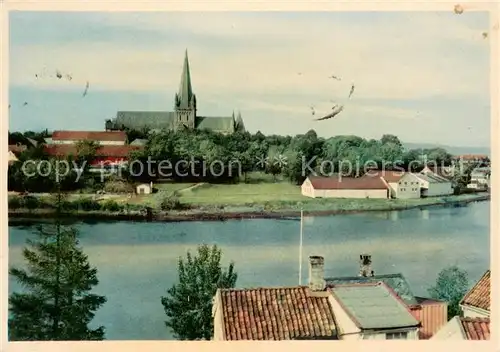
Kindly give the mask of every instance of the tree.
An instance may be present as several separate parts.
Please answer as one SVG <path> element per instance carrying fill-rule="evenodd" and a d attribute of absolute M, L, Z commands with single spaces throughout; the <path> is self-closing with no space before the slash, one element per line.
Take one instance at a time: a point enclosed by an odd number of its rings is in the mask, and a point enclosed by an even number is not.
<path fill-rule="evenodd" d="M 89 293 L 93 286 L 98 285 L 97 269 L 91 267 L 86 256 L 78 245 L 77 237 L 78 233 L 75 228 L 62 228 L 58 217 L 53 226 L 39 227 L 36 240 L 28 240 L 28 246 L 22 251 L 27 263 L 26 269 L 12 268 L 8 272 L 19 281 L 25 288 L 24 293 L 14 292 L 9 298 L 10 309 L 9 328 L 9 339 L 26 341 L 69 340 L 104 340 L 104 326 L 92 330 L 87 326 L 93 318 L 96 310 L 106 302 L 106 297 Z M 60 213 L 62 201 L 62 194 L 58 192 L 57 206 Z"/>
<path fill-rule="evenodd" d="M 449 266 L 451 267 L 444 268 L 438 275 L 435 286 L 431 287 L 428 291 L 432 298 L 442 300 L 448 302 L 448 319 L 451 319 L 452 317 L 461 315 L 461 310 L 459 306 L 459 302 L 467 292 L 468 288 L 468 273 L 456 266 Z"/>
<path fill-rule="evenodd" d="M 234 271 L 234 263 L 230 263 L 228 269 L 222 269 L 220 262 L 221 258 L 221 251 L 215 244 L 211 247 L 205 244 L 198 247 L 198 255 L 193 257 L 189 251 L 185 260 L 179 258 L 178 266 L 179 282 L 167 290 L 168 296 L 160 298 L 168 319 L 165 325 L 172 330 L 177 338 L 181 340 L 194 340 L 201 339 L 210 340 L 213 335 L 212 301 L 218 288 L 231 288 L 235 286 L 238 274 Z"/>

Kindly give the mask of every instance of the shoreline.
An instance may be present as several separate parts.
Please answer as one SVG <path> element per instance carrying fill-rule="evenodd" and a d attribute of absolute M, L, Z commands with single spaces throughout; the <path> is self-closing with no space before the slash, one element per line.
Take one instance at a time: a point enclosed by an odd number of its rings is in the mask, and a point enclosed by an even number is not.
<path fill-rule="evenodd" d="M 164 212 L 156 213 L 150 216 L 139 212 L 130 213 L 102 211 L 76 211 L 61 213 L 62 217 L 70 219 L 100 221 L 171 222 L 200 221 L 223 221 L 232 220 L 257 219 L 299 220 L 300 216 L 300 210 L 284 209 L 282 210 L 268 210 L 270 211 L 254 210 L 233 212 L 229 211 L 209 212 L 177 211 Z M 372 212 L 376 212 L 399 211 L 413 209 L 421 209 L 439 206 L 454 206 L 482 201 L 487 201 L 491 199 L 491 194 L 485 194 L 472 197 L 443 202 L 439 197 L 435 202 L 423 204 L 403 204 L 399 205 L 395 204 L 389 204 L 385 209 L 384 207 L 371 209 L 350 209 L 308 210 L 303 211 L 304 216 L 326 216 Z M 32 210 L 22 209 L 13 210 L 9 209 L 8 213 L 9 221 L 9 225 L 11 223 L 42 219 L 50 219 L 55 217 L 55 211 L 50 209 L 36 209 Z"/>

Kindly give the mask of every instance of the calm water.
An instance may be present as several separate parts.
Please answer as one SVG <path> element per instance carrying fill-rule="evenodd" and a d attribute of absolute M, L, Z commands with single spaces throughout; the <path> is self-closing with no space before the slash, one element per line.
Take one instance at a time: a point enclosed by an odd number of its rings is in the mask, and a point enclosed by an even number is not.
<path fill-rule="evenodd" d="M 140 340 L 171 339 L 172 335 L 164 326 L 165 315 L 159 299 L 177 279 L 177 259 L 189 250 L 195 250 L 199 243 L 217 244 L 222 248 L 224 264 L 234 259 L 239 276 L 237 285 L 242 287 L 296 285 L 298 281 L 299 221 L 292 221 L 264 219 L 220 222 L 150 223 L 130 223 L 126 222 L 87 224 L 81 223 L 77 225 L 81 232 L 81 243 L 92 265 L 97 266 L 100 283 L 94 292 L 107 296 L 108 301 L 97 313 L 93 323 L 106 326 L 107 340 Z M 372 253 L 374 272 L 381 274 L 401 272 L 405 275 L 416 295 L 425 295 L 440 269 L 448 265 L 456 264 L 467 270 L 471 281 L 478 279 L 489 266 L 489 201 L 456 208 L 431 208 L 424 210 L 415 210 L 309 218 L 305 219 L 302 275 L 303 283 L 307 282 L 307 256 L 312 255 L 324 255 L 326 276 L 357 276 L 359 254 L 365 252 Z M 32 228 L 10 226 L 9 231 L 9 260 L 11 265 L 23 265 L 21 251 L 26 239 L 32 236 Z M 19 286 L 15 281 L 9 280 L 9 291 L 18 290 Z"/>

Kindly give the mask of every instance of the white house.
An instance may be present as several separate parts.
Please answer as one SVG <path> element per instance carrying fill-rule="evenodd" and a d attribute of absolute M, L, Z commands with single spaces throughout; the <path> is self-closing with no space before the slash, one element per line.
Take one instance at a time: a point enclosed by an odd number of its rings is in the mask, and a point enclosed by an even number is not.
<path fill-rule="evenodd" d="M 348 177 L 344 177 L 340 175 L 330 177 L 310 176 L 306 178 L 301 187 L 301 191 L 302 195 L 313 198 L 378 198 L 387 199 L 389 196 L 389 186 L 381 177 L 362 177 L 356 178 Z"/>
<path fill-rule="evenodd" d="M 151 194 L 153 191 L 153 184 L 152 182 L 148 184 L 147 183 L 138 185 L 136 188 L 136 193 L 139 194 Z"/>
<path fill-rule="evenodd" d="M 479 318 L 490 318 L 490 270 L 487 270 L 479 280 L 464 297 L 461 301 L 460 304 L 464 317 Z"/>
<path fill-rule="evenodd" d="M 51 144 L 74 144 L 78 142 L 83 140 L 96 142 L 103 146 L 121 146 L 125 145 L 127 140 L 127 134 L 123 131 L 105 131 L 107 132 L 99 131 L 54 131 L 51 137 Z"/>
<path fill-rule="evenodd" d="M 471 173 L 471 178 L 470 182 L 467 186 L 468 188 L 481 189 L 485 189 L 489 187 L 489 182 L 491 174 L 491 169 L 486 167 L 484 168 L 478 168 L 474 169 Z"/>
<path fill-rule="evenodd" d="M 366 173 L 363 177 L 382 177 L 389 186 L 390 188 L 390 194 L 391 198 L 405 199 L 409 199 L 420 198 L 420 183 L 416 176 L 411 173 L 408 173 L 403 171 L 389 170 L 385 170 L 381 171 L 377 170 L 378 171 L 370 171 Z"/>
<path fill-rule="evenodd" d="M 329 298 L 336 320 L 338 338 L 344 340 L 388 340 L 392 339 L 419 340 L 419 328 L 421 324 L 414 316 L 410 309 L 398 295 L 383 282 L 335 285 L 328 289 L 332 294 Z"/>
<path fill-rule="evenodd" d="M 420 183 L 421 191 L 421 196 L 444 196 L 453 194 L 454 191 L 452 181 L 431 172 L 424 173 L 420 173 L 414 174 L 418 179 Z"/>

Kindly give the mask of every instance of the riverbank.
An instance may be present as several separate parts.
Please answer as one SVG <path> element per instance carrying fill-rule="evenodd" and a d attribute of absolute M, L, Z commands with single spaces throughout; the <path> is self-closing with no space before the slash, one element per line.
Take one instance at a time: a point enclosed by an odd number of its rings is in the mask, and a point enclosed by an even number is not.
<path fill-rule="evenodd" d="M 490 194 L 480 193 L 482 194 L 468 194 L 439 197 L 402 200 L 392 199 L 309 199 L 303 202 L 290 202 L 282 201 L 270 202 L 266 204 L 237 206 L 198 207 L 185 210 L 159 211 L 146 212 L 137 210 L 123 210 L 118 211 L 106 210 L 71 210 L 63 211 L 63 217 L 83 220 L 87 219 L 95 221 L 153 221 L 170 222 L 193 221 L 221 221 L 235 219 L 255 219 L 259 218 L 280 219 L 298 219 L 302 208 L 305 216 L 325 216 L 341 214 L 367 212 L 393 211 L 420 208 L 425 208 L 433 206 L 455 206 L 472 202 L 485 201 L 490 200 Z M 32 209 L 18 208 L 9 210 L 9 222 L 25 221 L 31 219 L 52 219 L 56 214 L 55 209 Z"/>

